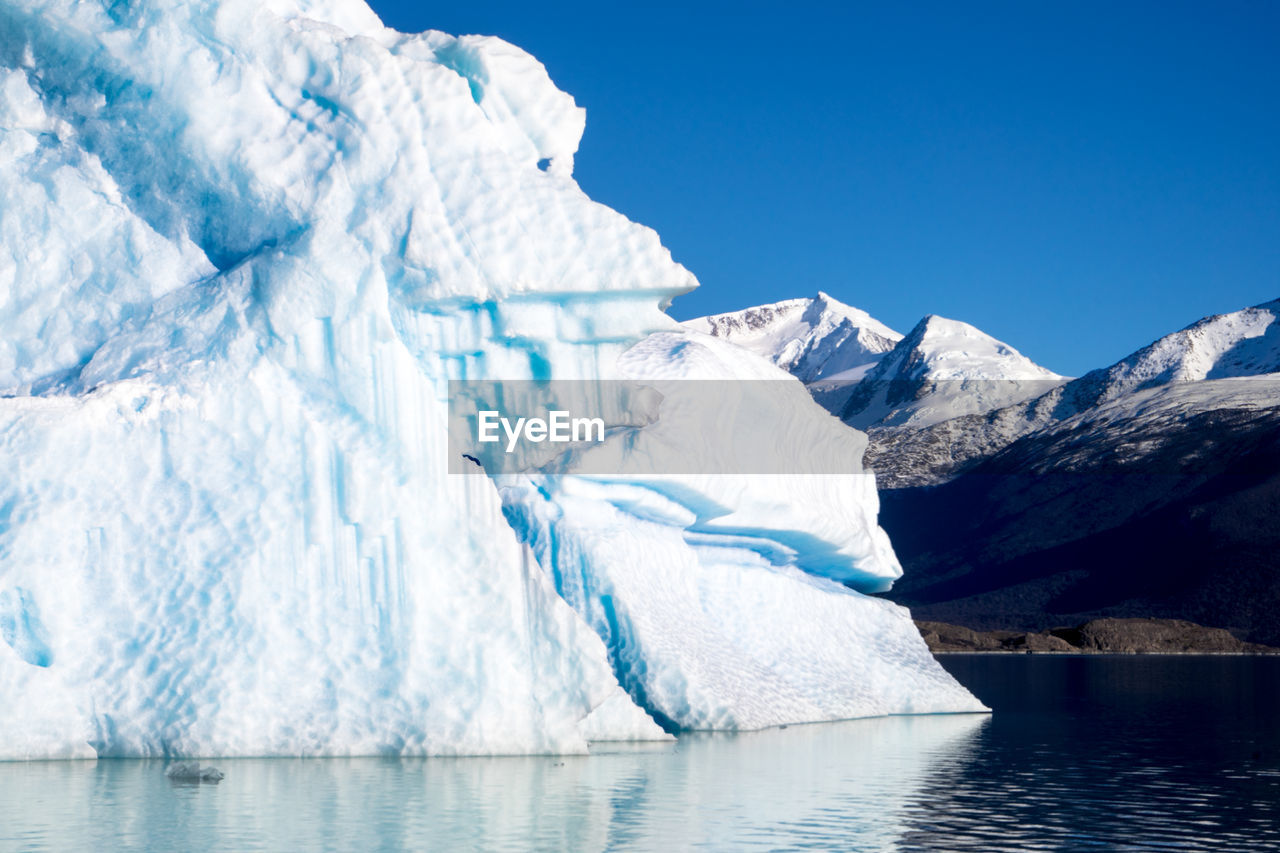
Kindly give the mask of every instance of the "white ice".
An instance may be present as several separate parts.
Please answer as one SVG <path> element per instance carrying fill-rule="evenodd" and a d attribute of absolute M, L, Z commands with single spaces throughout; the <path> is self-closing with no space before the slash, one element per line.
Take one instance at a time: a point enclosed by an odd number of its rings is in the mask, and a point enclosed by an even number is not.
<path fill-rule="evenodd" d="M 727 423 L 742 423 L 766 410 L 781 454 L 793 455 L 788 476 L 630 474 L 623 479 L 565 473 L 502 478 L 507 515 L 570 602 L 605 640 L 622 685 L 669 727 L 681 729 L 754 729 L 796 721 L 983 709 L 932 659 L 904 608 L 858 591 L 884 590 L 902 572 L 884 533 L 874 524 L 878 503 L 871 473 L 823 474 L 824 459 L 861 456 L 866 437 L 842 425 L 810 399 L 803 386 L 760 357 L 711 336 L 688 332 L 654 334 L 619 360 L 622 372 L 631 378 L 738 379 L 757 396 L 743 400 L 744 413 L 722 412 Z M 644 459 L 655 446 L 680 441 L 690 455 L 713 456 L 727 440 L 724 435 L 695 428 L 704 422 L 701 411 L 664 408 L 662 420 L 627 442 L 629 453 Z"/>
<path fill-rule="evenodd" d="M 716 494 L 747 525 L 799 552 L 766 566 L 732 538 L 689 541 L 679 524 L 650 522 L 597 497 L 566 496 L 527 506 L 568 519 L 564 542 L 625 602 L 657 670 L 690 686 L 647 698 L 594 616 L 561 586 L 527 530 L 514 530 L 490 479 L 447 475 L 445 402 L 448 378 L 578 378 L 618 374 L 620 356 L 651 332 L 677 333 L 662 308 L 696 283 L 647 229 L 586 198 L 571 176 L 584 114 L 530 55 L 495 39 L 390 32 L 361 2 L 165 2 L 100 6 L 60 0 L 7 0 L 0 11 L 0 466 L 0 758 L 114 755 L 452 754 L 585 751 L 588 738 L 664 737 L 638 705 L 689 724 L 735 727 L 871 713 L 974 710 L 981 706 L 932 662 L 903 611 L 840 587 L 830 577 L 889 578 L 897 565 L 875 519 L 872 485 L 787 483 L 789 513 L 766 519 L 758 483 Z M 662 565 L 662 598 L 635 559 L 669 551 L 682 562 Z M 743 707 L 742 692 L 758 677 L 765 698 Z M 667 645 L 702 649 L 697 657 L 667 655 Z M 681 642 L 719 633 L 729 645 Z"/>

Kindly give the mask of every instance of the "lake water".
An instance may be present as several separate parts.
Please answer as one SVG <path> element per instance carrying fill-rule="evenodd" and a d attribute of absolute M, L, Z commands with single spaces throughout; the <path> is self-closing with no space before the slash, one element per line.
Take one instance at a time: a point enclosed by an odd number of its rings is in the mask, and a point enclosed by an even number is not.
<path fill-rule="evenodd" d="M 803 726 L 738 735 L 691 735 L 668 747 L 603 747 L 590 756 L 476 759 L 220 760 L 226 779 L 217 785 L 178 785 L 164 778 L 162 761 L 0 763 L 0 850 L 544 850 L 805 848 L 861 850 L 1280 850 L 1280 658 L 952 656 L 942 658 L 945 666 L 995 710 L 995 714 L 892 718 Z"/>

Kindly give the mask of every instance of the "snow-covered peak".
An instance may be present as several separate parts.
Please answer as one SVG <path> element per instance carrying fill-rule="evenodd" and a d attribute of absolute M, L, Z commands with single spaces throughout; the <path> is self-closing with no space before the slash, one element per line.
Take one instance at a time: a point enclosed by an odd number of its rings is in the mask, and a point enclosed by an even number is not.
<path fill-rule="evenodd" d="M 1057 394 L 1035 405 L 1041 416 L 1059 420 L 1136 391 L 1176 382 L 1261 376 L 1280 372 L 1280 300 L 1275 300 L 1234 312 L 1206 317 L 1159 339 L 1110 366 L 1092 371 L 1067 385 Z"/>
<path fill-rule="evenodd" d="M 1280 300 L 1273 301 L 1234 312 L 1206 317 L 1178 331 L 1163 337 L 1107 369 L 1107 374 L 1112 383 L 1134 386 L 1174 381 L 1255 376 L 1280 371 Z"/>
<path fill-rule="evenodd" d="M 924 426 L 959 415 L 982 413 L 1036 396 L 1067 380 L 1058 374 L 1036 364 L 1009 345 L 964 322 L 928 314 L 868 374 L 855 390 L 842 413 L 843 420 L 862 429 L 871 426 Z"/>
<path fill-rule="evenodd" d="M 883 379 L 920 379 L 943 380 L 966 379 L 995 380 L 1056 380 L 1062 377 L 1030 360 L 1011 346 L 985 333 L 971 324 L 934 315 L 928 315 L 919 322 L 899 344 L 877 372 L 877 377 Z"/>
<path fill-rule="evenodd" d="M 925 400 L 938 410 L 936 391 L 928 391 L 929 382 L 885 382 L 880 396 L 873 399 L 871 386 L 858 386 L 860 408 L 846 408 L 850 424 L 870 426 L 902 423 L 925 429 L 878 433 L 873 439 L 873 462 L 881 481 L 895 488 L 941 482 L 984 458 L 991 457 L 1023 436 L 1061 429 L 1075 431 L 1071 451 L 1087 453 L 1098 430 L 1111 429 L 1127 419 L 1126 432 L 1139 436 L 1161 411 L 1202 412 L 1216 408 L 1244 408 L 1275 405 L 1275 380 L 1280 374 L 1280 299 L 1246 309 L 1204 318 L 1163 337 L 1106 368 L 1097 369 L 1069 382 L 1029 380 L 1005 383 L 1019 394 L 997 411 L 983 412 L 981 418 L 919 416 L 917 393 L 933 394 Z M 1133 445 L 1129 454 L 1133 460 L 1161 445 L 1143 440 Z M 885 358 L 885 368 L 898 364 L 899 351 Z M 905 349 L 921 329 L 916 327 L 901 346 Z M 885 396 L 896 395 L 897 405 L 885 405 Z M 1262 382 L 1249 382 L 1248 377 L 1268 377 Z M 951 385 L 975 385 L 962 380 Z"/>
<path fill-rule="evenodd" d="M 903 336 L 860 309 L 842 303 L 821 291 L 814 297 L 792 299 L 687 321 L 683 325 L 690 329 L 727 340 L 763 356 L 805 382 L 832 378 L 840 373 L 845 378 L 863 374 Z"/>

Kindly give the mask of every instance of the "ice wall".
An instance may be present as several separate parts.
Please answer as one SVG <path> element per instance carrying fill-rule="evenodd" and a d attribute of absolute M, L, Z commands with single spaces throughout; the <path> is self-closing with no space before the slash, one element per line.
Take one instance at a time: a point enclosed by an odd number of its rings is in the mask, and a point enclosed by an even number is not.
<path fill-rule="evenodd" d="M 2 0 L 0 17 L 0 466 L 0 757 L 253 754 L 488 753 L 585 750 L 585 738 L 659 736 L 657 728 L 618 687 L 630 677 L 592 619 L 574 610 L 536 546 L 531 530 L 512 530 L 492 481 L 446 474 L 445 381 L 450 378 L 576 378 L 616 374 L 619 356 L 648 333 L 674 328 L 661 308 L 696 283 L 648 230 L 587 199 L 570 176 L 584 115 L 532 57 L 496 39 L 390 32 L 361 2 L 109 2 Z M 909 623 L 898 614 L 896 627 L 830 637 L 846 657 L 890 634 L 907 645 Z M 853 536 L 885 548 L 863 502 Z M 951 688 L 931 710 L 973 709 L 972 698 Z M 918 697 L 867 704 L 875 713 L 917 709 Z M 812 715 L 805 711 L 718 720 L 726 725 Z M 646 542 L 647 529 L 623 518 L 628 533 Z"/>
<path fill-rule="evenodd" d="M 549 474 L 500 477 L 507 517 L 554 580 L 558 590 L 606 641 L 615 673 L 630 694 L 670 730 L 754 729 L 800 721 L 983 709 L 933 660 L 904 608 L 857 591 L 885 590 L 902 572 L 886 536 L 874 522 L 879 505 L 871 473 L 828 474 L 831 458 L 860 458 L 867 440 L 818 407 L 802 384 L 761 357 L 710 335 L 685 330 L 653 334 L 621 357 L 617 369 L 631 379 L 682 379 L 702 385 L 733 379 L 744 394 L 728 399 L 743 410 L 723 411 L 724 398 L 715 399 L 717 421 L 740 427 L 763 420 L 786 475 L 649 473 L 642 462 L 624 476 L 575 473 L 572 467 Z M 615 435 L 635 460 L 669 459 L 672 445 L 691 456 L 710 458 L 722 453 L 733 437 L 708 428 L 707 412 L 693 401 L 677 400 L 656 423 L 633 435 Z M 609 453 L 608 445 L 590 450 L 579 461 L 590 471 L 590 453 Z"/>

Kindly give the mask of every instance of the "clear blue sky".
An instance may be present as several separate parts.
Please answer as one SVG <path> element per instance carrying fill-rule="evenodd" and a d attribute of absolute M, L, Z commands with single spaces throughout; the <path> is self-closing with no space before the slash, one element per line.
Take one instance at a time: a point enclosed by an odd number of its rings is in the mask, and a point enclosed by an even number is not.
<path fill-rule="evenodd" d="M 1057 371 L 1074 375 L 1105 364 L 1195 319 L 1280 297 L 1280 2 L 967 2 L 670 4 L 517 2 L 431 4 L 374 0 L 373 8 L 396 29 L 496 34 L 532 52 L 588 113 L 575 175 L 587 194 L 658 231 L 675 257 L 698 275 L 703 287 L 672 306 L 679 319 L 826 290 L 904 332 L 926 312 L 969 321 Z"/>

